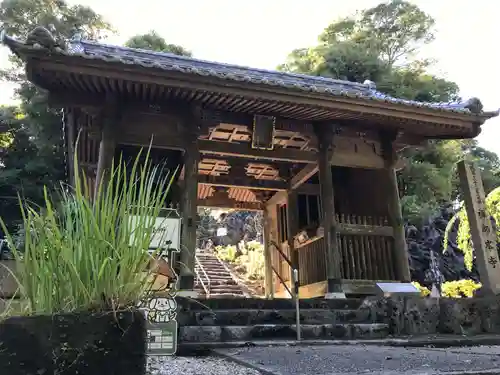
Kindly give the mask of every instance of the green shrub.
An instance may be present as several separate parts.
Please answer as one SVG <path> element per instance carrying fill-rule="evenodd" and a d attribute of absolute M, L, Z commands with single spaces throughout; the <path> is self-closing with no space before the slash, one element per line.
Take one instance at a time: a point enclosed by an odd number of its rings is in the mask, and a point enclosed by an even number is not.
<path fill-rule="evenodd" d="M 238 266 L 241 266 L 245 272 L 245 276 L 249 279 L 259 280 L 264 279 L 265 272 L 264 251 L 264 245 L 256 241 L 251 241 L 241 245 L 239 250 L 234 246 L 220 246 L 216 247 L 216 251 L 220 259 Z"/>
<path fill-rule="evenodd" d="M 87 185 L 86 178 L 79 173 L 79 166 L 75 160 L 75 188 L 71 191 L 60 189 L 59 210 L 45 188 L 45 207 L 41 210 L 21 203 L 25 231 L 22 250 L 14 250 L 14 256 L 22 265 L 18 278 L 21 293 L 27 300 L 27 313 L 40 313 L 49 314 L 79 310 L 101 311 L 122 309 L 134 306 L 147 294 L 152 284 L 147 281 L 152 276 L 147 266 L 151 258 L 147 252 L 154 229 L 154 222 L 164 206 L 171 180 L 168 175 L 162 175 L 159 166 L 151 167 L 148 153 L 144 164 L 139 164 L 140 154 L 129 168 L 120 160 L 108 174 L 108 186 L 99 186 L 93 200 L 89 199 L 92 187 Z M 138 218 L 133 227 L 130 218 L 132 214 Z M 13 237 L 8 235 L 8 242 L 13 243 Z"/>

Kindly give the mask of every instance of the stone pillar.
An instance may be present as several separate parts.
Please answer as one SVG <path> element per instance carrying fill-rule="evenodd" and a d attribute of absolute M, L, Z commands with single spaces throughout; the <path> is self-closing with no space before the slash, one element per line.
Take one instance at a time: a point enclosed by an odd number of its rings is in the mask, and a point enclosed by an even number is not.
<path fill-rule="evenodd" d="M 385 133 L 381 134 L 381 143 L 385 164 L 384 170 L 387 177 L 388 185 L 388 193 L 387 197 L 389 221 L 394 231 L 394 256 L 395 262 L 394 267 L 399 281 L 406 282 L 411 282 L 411 279 L 407 246 L 405 236 L 405 232 L 396 173 L 395 167 L 398 160 L 397 154 L 393 146 L 397 136 L 397 131 L 390 133 Z"/>
<path fill-rule="evenodd" d="M 462 192 L 464 196 L 465 206 L 470 227 L 470 231 L 475 253 L 477 265 L 482 285 L 481 294 L 500 294 L 500 267 L 499 258 L 497 250 L 497 242 L 496 233 L 489 214 L 486 209 L 485 200 L 485 194 L 479 169 L 474 163 L 469 163 L 462 161 L 458 163 L 458 169 Z"/>
<path fill-rule="evenodd" d="M 198 176 L 198 165 L 200 160 L 200 156 L 198 143 L 199 123 L 200 119 L 195 116 L 186 116 L 186 122 L 184 126 L 185 151 L 184 156 L 184 180 L 181 204 L 182 226 L 181 238 L 180 271 L 180 281 L 179 286 L 180 290 L 194 290 L 195 273 L 194 270 L 195 266 L 197 219 Z"/>
<path fill-rule="evenodd" d="M 319 149 L 318 156 L 318 162 L 321 204 L 321 210 L 323 214 L 323 221 L 325 249 L 326 253 L 325 259 L 326 263 L 327 283 L 327 298 L 345 298 L 341 283 L 341 268 L 340 264 L 341 260 L 338 246 L 337 225 L 335 212 L 333 180 L 330 160 L 331 161 L 333 150 L 333 145 L 334 129 L 332 124 L 321 124 L 315 123 L 314 129 L 317 136 Z"/>
<path fill-rule="evenodd" d="M 266 206 L 263 212 L 263 233 L 264 249 L 265 271 L 265 294 L 266 298 L 271 299 L 275 298 L 274 297 L 273 272 L 272 268 L 271 245 L 270 246 L 271 238 L 270 234 L 271 230 L 271 219 L 269 214 L 269 210 L 275 208 L 275 204 L 270 206 Z"/>

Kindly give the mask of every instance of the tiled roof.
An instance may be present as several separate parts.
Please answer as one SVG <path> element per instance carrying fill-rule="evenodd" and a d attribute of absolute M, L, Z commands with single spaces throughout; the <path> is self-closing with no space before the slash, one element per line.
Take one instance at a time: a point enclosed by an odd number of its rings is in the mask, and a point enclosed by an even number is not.
<path fill-rule="evenodd" d="M 208 61 L 166 53 L 143 50 L 79 40 L 72 40 L 68 42 L 66 48 L 54 47 L 55 43 L 42 43 L 38 35 L 28 44 L 29 39 L 25 42 L 20 42 L 3 34 L 2 42 L 9 46 L 14 53 L 18 53 L 24 49 L 44 49 L 57 54 L 81 57 L 87 59 L 141 66 L 147 68 L 159 69 L 194 75 L 213 77 L 230 81 L 244 82 L 286 88 L 292 90 L 304 91 L 337 97 L 349 97 L 432 109 L 441 111 L 487 115 L 482 109 L 482 104 L 476 97 L 464 102 L 432 103 L 420 102 L 396 98 L 384 94 L 377 90 L 373 82 L 358 83 L 322 77 L 251 68 L 229 64 Z M 494 116 L 499 112 L 487 114 Z"/>

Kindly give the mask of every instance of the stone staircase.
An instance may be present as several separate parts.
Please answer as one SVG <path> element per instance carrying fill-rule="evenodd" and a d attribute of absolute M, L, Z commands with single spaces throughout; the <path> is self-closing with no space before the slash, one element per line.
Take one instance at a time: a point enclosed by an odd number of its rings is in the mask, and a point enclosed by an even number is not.
<path fill-rule="evenodd" d="M 197 276 L 195 282 L 195 290 L 202 299 L 207 297 L 211 298 L 244 298 L 245 294 L 241 286 L 235 281 L 230 272 L 213 253 L 207 251 L 197 250 L 196 255 L 195 273 Z M 208 297 L 205 289 L 205 288 L 208 290 Z"/>
<path fill-rule="evenodd" d="M 185 347 L 204 348 L 247 345 L 252 342 L 263 341 L 296 340 L 296 324 L 295 302 L 290 299 L 278 299 L 270 300 L 251 298 L 228 298 L 197 300 L 193 300 L 178 298 L 179 312 L 177 318 L 179 325 L 179 344 Z M 300 301 L 300 316 L 302 339 L 307 340 L 348 340 L 379 339 L 386 338 L 390 333 L 390 328 L 388 324 L 374 322 L 371 310 L 361 306 L 362 301 L 358 299 L 342 299 L 334 300 L 310 299 Z"/>

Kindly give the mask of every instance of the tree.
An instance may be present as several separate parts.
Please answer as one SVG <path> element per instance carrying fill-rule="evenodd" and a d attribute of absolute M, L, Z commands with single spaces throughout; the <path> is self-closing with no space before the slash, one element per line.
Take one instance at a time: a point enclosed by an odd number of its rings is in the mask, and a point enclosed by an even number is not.
<path fill-rule="evenodd" d="M 176 55 L 185 56 L 192 56 L 192 53 L 183 47 L 178 45 L 172 44 L 168 44 L 157 32 L 153 30 L 146 34 L 138 35 L 134 36 L 128 40 L 125 44 L 126 47 L 135 48 L 149 50 L 160 52 L 164 52 L 171 53 Z"/>
<path fill-rule="evenodd" d="M 398 0 L 394 0 L 387 2 L 381 3 L 374 7 L 360 12 L 354 16 L 342 19 L 328 26 L 320 36 L 320 41 L 327 44 L 333 44 L 341 41 L 350 40 L 354 41 L 378 52 L 381 58 L 391 66 L 400 61 L 404 61 L 412 57 L 422 44 L 426 44 L 434 39 L 433 30 L 435 20 L 416 6 L 406 1 Z"/>
<path fill-rule="evenodd" d="M 320 42 L 317 46 L 294 50 L 279 69 L 301 73 L 324 76 L 358 82 L 363 82 L 367 79 L 374 81 L 379 91 L 392 96 L 412 100 L 427 102 L 447 102 L 457 100 L 459 89 L 457 84 L 432 75 L 427 72 L 433 61 L 422 59 L 416 59 L 419 47 L 433 40 L 434 20 L 415 5 L 401 0 L 392 0 L 337 21 L 328 26 L 319 37 Z M 429 141 L 425 147 L 407 149 L 401 155 L 406 162 L 406 166 L 399 176 L 402 193 L 403 212 L 406 219 L 419 225 L 420 220 L 434 212 L 439 205 L 459 198 L 460 192 L 455 166 L 456 162 L 466 155 L 473 156 L 479 163 L 484 171 L 485 186 L 489 190 L 500 184 L 498 159 L 487 151 L 479 147 L 475 141 Z"/>
<path fill-rule="evenodd" d="M 19 108 L 6 108 L 2 109 L 3 137 L 11 138 L 9 144 L 2 148 L 0 171 L 0 213 L 11 229 L 20 221 L 17 205 L 17 193 L 21 194 L 25 199 L 36 204 L 41 202 L 43 195 L 43 186 L 52 187 L 65 178 L 64 151 L 61 132 L 62 124 L 62 113 L 48 107 L 46 92 L 37 88 L 26 79 L 21 61 L 16 56 L 11 56 L 12 67 L 0 72 L 0 79 L 16 83 L 15 96 L 20 101 Z M 53 35 L 59 39 L 68 39 L 79 29 L 86 39 L 99 40 L 113 31 L 110 24 L 88 7 L 80 5 L 70 5 L 63 0 L 4 0 L 0 5 L 0 25 L 9 35 L 22 39 L 38 25 L 55 30 Z"/>

